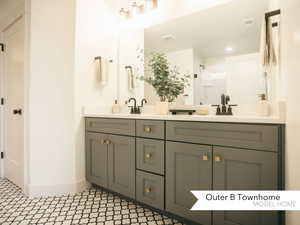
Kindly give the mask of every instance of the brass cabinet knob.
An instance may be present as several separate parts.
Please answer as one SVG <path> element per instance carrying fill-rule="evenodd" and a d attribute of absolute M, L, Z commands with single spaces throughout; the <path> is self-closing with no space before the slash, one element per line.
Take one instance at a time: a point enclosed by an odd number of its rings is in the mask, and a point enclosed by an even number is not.
<path fill-rule="evenodd" d="M 105 144 L 110 145 L 112 142 L 109 140 L 105 140 Z"/>
<path fill-rule="evenodd" d="M 151 132 L 151 128 L 149 127 L 145 127 L 144 130 L 145 132 L 150 133 Z"/>
<path fill-rule="evenodd" d="M 215 156 L 214 159 L 215 162 L 221 162 L 221 157 L 219 156 Z"/>
<path fill-rule="evenodd" d="M 208 161 L 209 159 L 208 155 L 206 154 L 205 153 L 202 157 L 203 162 L 204 161 Z"/>
<path fill-rule="evenodd" d="M 145 193 L 150 193 L 152 191 L 151 188 L 145 188 Z"/>
<path fill-rule="evenodd" d="M 106 144 L 106 140 L 103 140 L 102 138 L 101 143 L 102 144 Z"/>
<path fill-rule="evenodd" d="M 152 156 L 152 154 L 148 153 L 144 156 L 148 159 L 150 159 Z"/>

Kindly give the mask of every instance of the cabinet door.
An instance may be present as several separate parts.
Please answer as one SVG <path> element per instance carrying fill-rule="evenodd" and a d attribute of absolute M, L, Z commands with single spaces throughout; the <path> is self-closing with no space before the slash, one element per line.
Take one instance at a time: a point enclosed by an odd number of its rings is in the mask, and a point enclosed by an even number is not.
<path fill-rule="evenodd" d="M 191 193 L 192 190 L 211 190 L 212 186 L 212 147 L 199 145 L 171 142 L 167 142 L 166 147 L 166 210 L 172 213 L 199 223 L 203 225 L 211 225 L 211 212 L 190 211 L 191 208 L 197 200 Z"/>
<path fill-rule="evenodd" d="M 277 154 L 269 152 L 262 152 L 249 150 L 218 147 L 214 147 L 213 162 L 213 182 L 214 190 L 277 190 Z M 274 225 L 278 224 L 278 213 L 274 212 L 236 211 L 227 211 L 223 212 L 213 212 L 214 225 Z"/>
<path fill-rule="evenodd" d="M 87 132 L 86 135 L 86 176 L 88 181 L 94 184 L 107 188 L 108 179 L 107 168 L 107 162 L 108 158 L 107 151 L 107 145 L 103 143 L 105 142 L 103 141 L 107 139 L 107 135 L 95 133 L 91 133 Z"/>
<path fill-rule="evenodd" d="M 113 135 L 109 135 L 108 139 L 110 142 L 108 146 L 108 172 L 109 180 L 108 187 L 112 190 L 128 197 L 135 198 L 135 137 L 129 137 Z"/>

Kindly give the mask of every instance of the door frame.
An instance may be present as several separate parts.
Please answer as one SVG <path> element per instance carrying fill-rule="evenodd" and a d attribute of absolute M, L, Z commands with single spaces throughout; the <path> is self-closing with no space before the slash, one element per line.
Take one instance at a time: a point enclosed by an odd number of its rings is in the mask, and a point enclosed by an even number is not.
<path fill-rule="evenodd" d="M 5 130 L 4 119 L 5 121 L 4 111 L 5 105 L 0 105 L 0 152 L 5 152 L 5 137 L 4 139 L 5 134 Z M 5 100 L 5 94 L 4 87 L 5 89 L 4 78 L 4 53 L 2 52 L 0 52 L 0 98 L 4 98 Z M 0 178 L 4 178 L 4 159 L 1 159 L 0 157 Z M 4 32 L 0 31 L 0 43 L 3 43 L 4 41 L 3 37 L 3 33 Z"/>
<path fill-rule="evenodd" d="M 0 160 L 0 178 L 4 178 L 5 154 L 7 150 L 7 134 L 6 111 L 7 87 L 7 76 L 5 66 L 5 51 L 0 53 L 0 93 L 1 98 L 4 98 L 4 105 L 0 105 L 0 122 L 1 120 L 0 129 L 0 151 L 4 153 L 4 158 Z M 0 31 L 0 42 L 5 44 L 4 41 L 4 33 L 7 29 L 15 24 L 21 20 L 23 20 L 24 32 L 24 36 L 23 40 L 24 44 L 24 61 L 23 59 L 24 66 L 23 70 L 24 90 L 24 95 L 23 102 L 24 106 L 22 110 L 24 119 L 23 129 L 24 133 L 23 138 L 23 155 L 22 159 L 23 173 L 23 180 L 21 188 L 24 192 L 27 182 L 27 165 L 25 160 L 26 158 L 26 132 L 25 125 L 27 121 L 26 115 L 27 107 L 27 103 L 26 99 L 27 95 L 27 87 L 26 82 L 27 76 L 25 63 L 27 63 L 26 58 L 26 19 L 23 13 L 13 20 L 10 24 Z"/>

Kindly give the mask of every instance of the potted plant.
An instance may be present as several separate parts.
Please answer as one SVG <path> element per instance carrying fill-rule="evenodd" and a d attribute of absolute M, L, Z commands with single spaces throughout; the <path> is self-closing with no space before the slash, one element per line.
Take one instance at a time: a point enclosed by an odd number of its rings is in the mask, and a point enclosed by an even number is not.
<path fill-rule="evenodd" d="M 189 81 L 190 75 L 181 75 L 177 66 L 171 68 L 170 64 L 167 59 L 166 55 L 162 53 L 151 53 L 150 56 L 148 65 L 149 69 L 150 75 L 141 78 L 146 82 L 151 85 L 155 90 L 161 101 L 156 104 L 156 110 L 158 113 L 163 115 L 168 114 L 169 107 L 169 103 L 174 102 L 179 95 L 183 93 L 185 88 L 189 86 Z"/>

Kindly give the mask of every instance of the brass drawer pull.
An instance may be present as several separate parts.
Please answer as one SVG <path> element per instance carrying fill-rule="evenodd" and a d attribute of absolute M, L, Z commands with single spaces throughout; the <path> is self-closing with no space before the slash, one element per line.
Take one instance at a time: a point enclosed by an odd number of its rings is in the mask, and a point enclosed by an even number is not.
<path fill-rule="evenodd" d="M 152 158 L 152 154 L 148 153 L 145 155 L 147 159 L 148 159 Z"/>
<path fill-rule="evenodd" d="M 215 156 L 214 159 L 215 162 L 221 162 L 221 157 L 219 156 Z"/>
<path fill-rule="evenodd" d="M 152 191 L 151 188 L 145 188 L 145 193 L 150 193 Z"/>
<path fill-rule="evenodd" d="M 144 130 L 145 132 L 150 133 L 152 129 L 150 128 L 152 127 L 145 127 Z"/>
<path fill-rule="evenodd" d="M 204 154 L 202 157 L 203 162 L 204 161 L 208 161 L 209 159 L 208 154 Z"/>
<path fill-rule="evenodd" d="M 106 140 L 103 140 L 102 138 L 101 143 L 102 144 L 106 144 Z"/>

